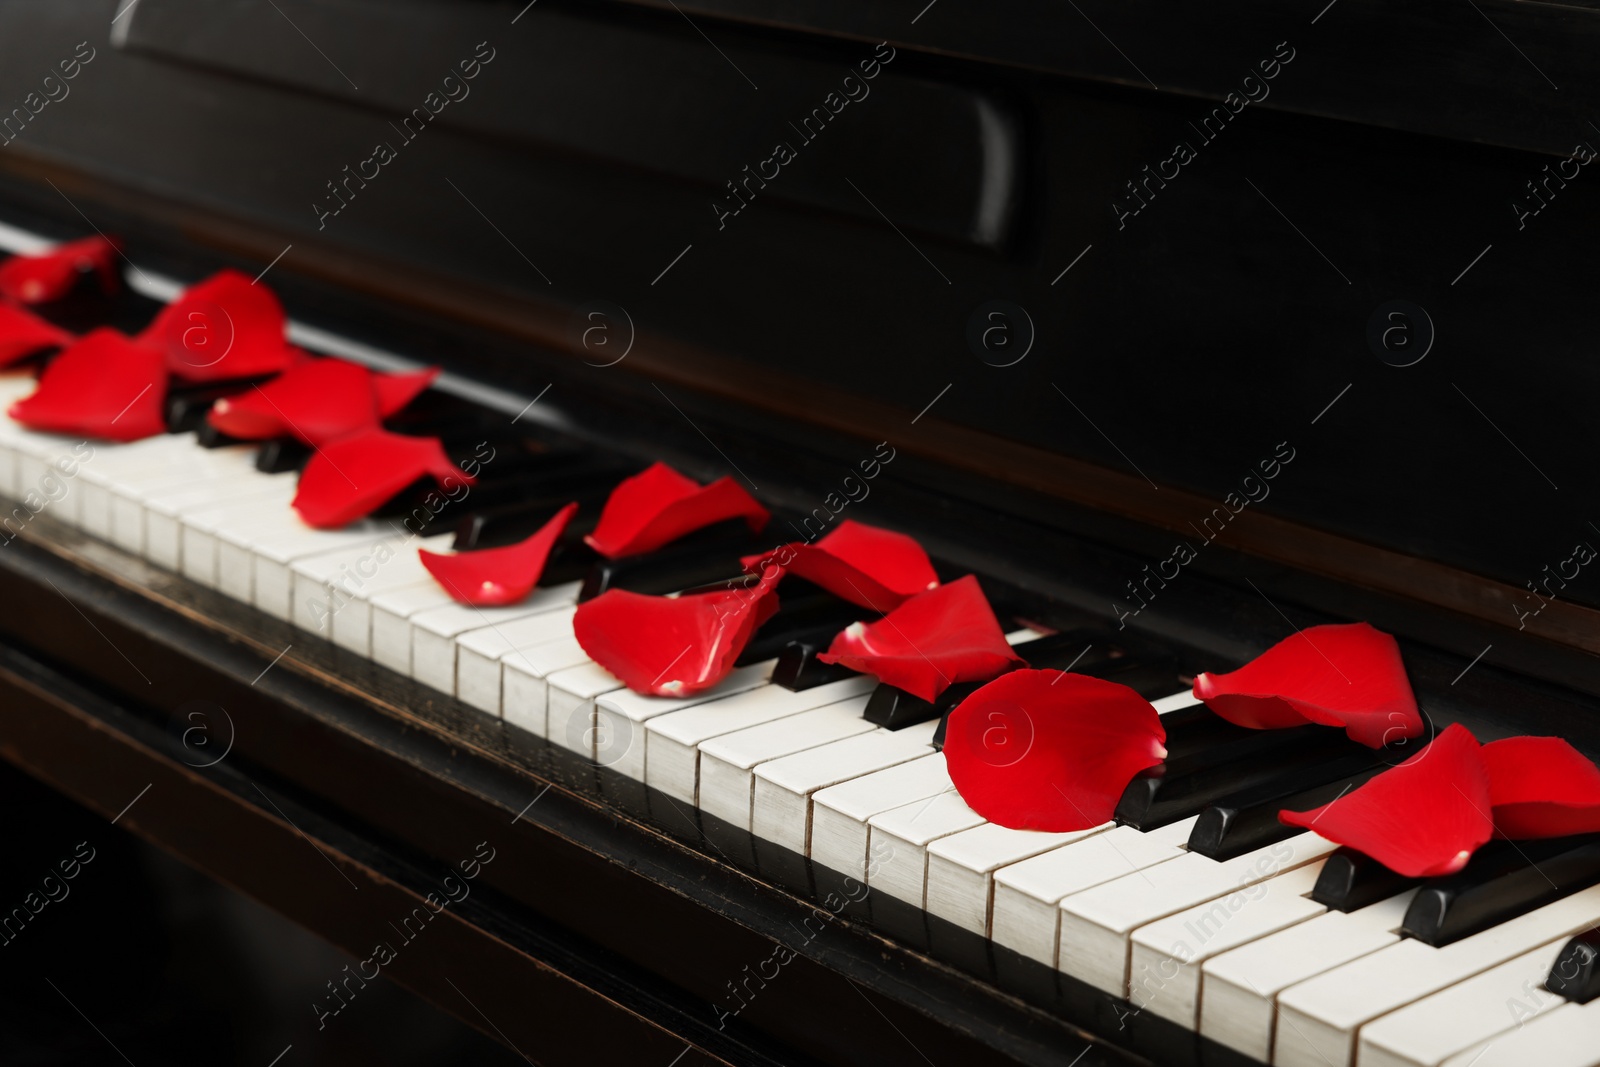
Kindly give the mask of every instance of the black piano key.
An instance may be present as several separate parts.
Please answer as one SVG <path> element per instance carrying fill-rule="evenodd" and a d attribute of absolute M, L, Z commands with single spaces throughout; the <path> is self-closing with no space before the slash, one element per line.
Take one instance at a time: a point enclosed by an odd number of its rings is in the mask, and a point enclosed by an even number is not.
<path fill-rule="evenodd" d="M 850 677 L 858 673 L 842 664 L 826 664 L 817 659 L 818 654 L 826 652 L 831 643 L 831 637 L 816 636 L 788 642 L 779 653 L 772 677 L 772 683 L 794 691 L 801 691 Z"/>
<path fill-rule="evenodd" d="M 1570 837 L 1525 841 L 1493 841 L 1479 849 L 1460 872 L 1425 882 L 1410 903 L 1400 932 L 1432 946 L 1444 946 L 1600 882 L 1600 834 Z"/>
<path fill-rule="evenodd" d="M 1188 850 L 1219 860 L 1229 859 L 1287 838 L 1302 831 L 1280 822 L 1280 810 L 1308 811 L 1329 803 L 1401 760 L 1402 756 L 1386 749 L 1354 752 L 1310 768 L 1294 767 L 1252 787 L 1239 790 L 1215 801 L 1200 814 L 1188 842 Z"/>
<path fill-rule="evenodd" d="M 383 518 L 404 518 L 410 530 L 426 536 L 454 529 L 471 510 L 530 503 L 543 510 L 546 521 L 555 509 L 571 501 L 579 490 L 588 489 L 591 500 L 598 487 L 607 485 L 615 468 L 595 462 L 592 456 L 574 453 L 540 457 L 538 462 L 519 462 L 512 466 L 501 466 L 498 458 L 482 465 L 473 484 L 459 483 L 442 486 L 431 477 L 422 477 L 372 511 L 373 516 Z M 461 463 L 463 457 L 452 455 Z"/>
<path fill-rule="evenodd" d="M 265 380 L 259 378 L 193 385 L 169 385 L 164 402 L 164 415 L 169 433 L 195 432 L 202 426 L 213 405 L 218 399 L 237 395 L 248 390 L 257 382 Z"/>
<path fill-rule="evenodd" d="M 268 440 L 261 443 L 256 455 L 255 462 L 256 469 L 264 473 L 281 473 L 302 470 L 309 460 L 313 451 L 311 447 L 291 437 L 282 437 Z"/>
<path fill-rule="evenodd" d="M 245 441 L 223 433 L 208 423 L 203 422 L 195 429 L 196 441 L 201 447 L 209 449 L 241 444 L 258 444 L 258 442 Z"/>
<path fill-rule="evenodd" d="M 598 561 L 586 577 L 579 596 L 580 602 L 592 599 L 611 589 L 622 589 L 638 593 L 658 595 L 740 579 L 745 573 L 740 557 L 759 553 L 774 546 L 752 536 L 742 520 L 732 520 L 697 532 L 650 553 Z"/>
<path fill-rule="evenodd" d="M 581 535 L 591 532 L 617 475 L 609 469 L 601 473 L 579 468 L 553 474 L 523 497 L 502 502 L 468 498 L 473 509 L 458 519 L 452 546 L 455 552 L 503 546 L 524 540 L 542 528 L 556 510 L 568 503 L 578 503 L 580 510 L 567 527 L 567 537 L 581 543 Z M 591 564 L 598 559 L 591 552 L 587 562 Z"/>
<path fill-rule="evenodd" d="M 1280 730 L 1245 730 L 1242 735 L 1225 737 L 1175 753 L 1170 743 L 1168 759 L 1132 779 L 1118 804 L 1115 817 L 1118 822 L 1146 832 L 1202 813 L 1211 803 L 1240 790 L 1252 788 L 1285 773 L 1314 774 L 1317 766 L 1346 756 L 1362 747 L 1348 740 L 1341 729 L 1321 726 L 1306 726 Z"/>
<path fill-rule="evenodd" d="M 1590 1002 L 1600 995 L 1600 930 L 1591 929 L 1575 936 L 1568 941 L 1555 961 L 1545 983 L 1545 988 L 1569 1001 L 1581 1004 Z"/>
<path fill-rule="evenodd" d="M 1344 912 L 1354 911 L 1394 896 L 1416 884 L 1418 880 L 1398 874 L 1365 854 L 1343 847 L 1328 855 L 1310 895 L 1311 899 L 1333 910 Z"/>
<path fill-rule="evenodd" d="M 751 639 L 740 659 L 740 665 L 757 662 L 779 656 L 789 644 L 799 641 L 828 642 L 832 637 L 858 619 L 861 613 L 858 607 L 822 590 L 801 591 L 801 582 L 788 578 L 780 589 L 780 608 L 776 615 L 760 628 Z"/>
<path fill-rule="evenodd" d="M 1064 669 L 1070 665 L 1079 673 L 1090 673 L 1095 666 L 1108 663 L 1121 656 L 1121 650 L 1102 633 L 1075 630 L 1046 635 L 1016 646 L 1017 653 L 1035 669 Z M 872 692 L 862 716 L 877 726 L 897 730 L 945 715 L 985 682 L 968 682 L 952 684 L 934 700 L 930 701 L 886 683 L 880 683 Z"/>

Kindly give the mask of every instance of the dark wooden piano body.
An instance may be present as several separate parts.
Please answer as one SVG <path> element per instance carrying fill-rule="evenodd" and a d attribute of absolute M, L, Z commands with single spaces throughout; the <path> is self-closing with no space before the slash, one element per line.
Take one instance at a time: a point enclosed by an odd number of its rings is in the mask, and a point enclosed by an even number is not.
<path fill-rule="evenodd" d="M 1580 574 L 1546 604 L 1528 590 L 1593 535 L 1587 241 L 1600 210 L 1580 149 L 1600 142 L 1590 70 L 1600 15 L 1588 4 L 1266 4 L 898 5 L 804 2 L 326 3 L 58 0 L 0 14 L 1 112 L 89 42 L 69 93 L 10 123 L 0 155 L 0 221 L 43 234 L 121 233 L 140 266 L 191 281 L 224 264 L 267 275 L 297 320 L 447 369 L 487 402 L 585 440 L 708 475 L 735 470 L 790 516 L 840 509 L 839 479 L 882 440 L 897 456 L 850 514 L 913 531 L 949 567 L 975 570 L 1040 619 L 1118 621 L 1202 664 L 1232 665 L 1309 621 L 1366 619 L 1399 635 L 1429 714 L 1492 735 L 1559 732 L 1596 756 L 1600 585 Z M 1065 980 L 1014 986 L 901 944 L 848 913 L 834 918 L 738 1017 L 717 1025 L 726 987 L 787 943 L 829 889 L 773 883 L 660 824 L 608 773 L 41 517 L 1 552 L 5 758 L 110 817 L 151 786 L 122 824 L 361 956 L 383 915 L 405 913 L 479 840 L 498 849 L 474 899 L 392 969 L 393 978 L 541 1062 L 1231 1062 L 1225 1052 Z M 198 769 L 174 717 L 194 700 L 226 708 L 236 734 L 227 760 Z M 1204 549 L 1140 611 L 1131 589 L 1177 538 Z M 1295 455 L 1258 503 L 1245 479 L 1286 446 Z"/>

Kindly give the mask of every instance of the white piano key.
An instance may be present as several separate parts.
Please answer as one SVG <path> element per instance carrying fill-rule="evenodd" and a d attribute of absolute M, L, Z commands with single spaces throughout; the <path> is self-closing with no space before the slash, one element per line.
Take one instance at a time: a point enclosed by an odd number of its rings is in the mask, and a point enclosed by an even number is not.
<path fill-rule="evenodd" d="M 411 674 L 412 639 L 410 619 L 419 612 L 448 606 L 454 603 L 449 594 L 429 575 L 420 581 L 377 592 L 367 599 L 370 609 L 370 655 L 375 662 L 407 676 Z"/>
<path fill-rule="evenodd" d="M 1336 846 L 1314 834 L 1304 833 L 1221 863 L 1193 852 L 1064 898 L 1061 904 L 1059 969 L 1115 996 L 1127 996 L 1131 932 L 1137 928 L 1178 911 L 1246 887 L 1324 856 Z"/>
<path fill-rule="evenodd" d="M 701 810 L 747 830 L 751 827 L 754 782 L 753 771 L 757 764 L 877 728 L 861 716 L 869 697 L 861 696 L 717 737 L 700 745 L 699 805 Z"/>
<path fill-rule="evenodd" d="M 868 862 L 869 820 L 876 815 L 913 802 L 922 800 L 953 789 L 943 753 L 935 753 L 823 789 L 812 795 L 809 857 L 816 863 L 864 882 Z"/>
<path fill-rule="evenodd" d="M 1193 694 L 1191 690 L 1187 690 L 1150 702 L 1159 714 L 1165 714 L 1201 703 Z"/>
<path fill-rule="evenodd" d="M 1328 909 L 1305 896 L 1312 890 L 1322 863 L 1311 863 L 1145 925 L 1133 932 L 1128 1000 L 1137 1008 L 1178 1023 L 1191 1030 L 1198 1029 L 1203 964 L 1208 959 L 1324 913 Z"/>
<path fill-rule="evenodd" d="M 453 603 L 446 606 L 418 612 L 410 617 L 412 641 L 411 676 L 418 681 L 450 695 L 456 692 L 456 640 L 462 633 L 485 627 L 493 627 L 522 618 L 574 606 L 580 586 L 577 581 L 553 586 L 536 588 L 519 603 L 498 607 L 482 607 Z"/>
<path fill-rule="evenodd" d="M 1561 939 L 1544 945 L 1493 968 L 1371 1022 L 1360 1030 L 1357 1062 L 1363 1067 L 1437 1067 L 1453 1054 L 1523 1025 L 1526 1021 L 1567 1002 L 1562 997 L 1541 988 L 1566 939 Z"/>
<path fill-rule="evenodd" d="M 868 856 L 866 880 L 873 892 L 881 892 L 920 907 L 924 907 L 927 864 L 926 847 L 934 840 L 983 824 L 985 820 L 970 809 L 953 789 L 876 815 L 869 820 Z"/>
<path fill-rule="evenodd" d="M 781 845 L 801 855 L 809 855 L 811 820 L 811 797 L 816 791 L 935 752 L 930 743 L 938 722 L 929 722 L 897 730 L 877 729 L 759 764 L 755 769 L 752 832 L 759 837 Z"/>
<path fill-rule="evenodd" d="M 548 677 L 555 672 L 592 664 L 587 654 L 578 644 L 576 638 L 569 636 L 518 649 L 501 660 L 502 676 L 501 715 L 505 722 L 521 727 L 541 737 L 548 737 Z"/>
<path fill-rule="evenodd" d="M 1285 1067 L 1347 1067 L 1355 1062 L 1355 1037 L 1360 1028 L 1372 1020 L 1508 960 L 1535 946 L 1571 935 L 1600 921 L 1600 887 L 1593 887 L 1438 949 L 1408 938 L 1284 990 L 1278 997 L 1280 1016 L 1274 1046 L 1274 1062 Z"/>
<path fill-rule="evenodd" d="M 685 697 L 665 697 L 644 695 L 620 688 L 595 700 L 596 761 L 638 781 L 645 780 L 646 742 L 643 724 L 658 716 L 716 702 L 736 694 L 770 686 L 770 679 L 775 659 L 734 669 L 728 676 L 711 688 Z"/>
<path fill-rule="evenodd" d="M 503 687 L 503 658 L 521 648 L 535 646 L 571 635 L 575 605 L 464 633 L 457 641 L 457 695 L 463 702 L 497 716 L 501 715 Z M 589 658 L 580 652 L 579 657 L 561 666 L 575 666 Z"/>
<path fill-rule="evenodd" d="M 127 466 L 112 467 L 110 463 L 92 472 L 90 477 L 101 478 L 110 499 L 110 541 L 126 550 L 144 556 L 146 543 L 146 503 L 153 497 L 179 490 L 210 485 L 229 485 L 244 477 L 265 477 L 254 470 L 249 450 L 239 446 L 210 450 L 201 448 L 188 437 L 163 438 L 175 442 L 168 450 L 150 449 L 159 455 L 158 466 L 146 466 L 147 461 L 156 457 L 141 453 L 129 460 Z M 107 458 L 114 464 L 129 453 L 117 452 Z M 130 449 L 145 442 L 136 442 Z"/>
<path fill-rule="evenodd" d="M 1348 912 L 1331 911 L 1207 960 L 1202 967 L 1200 1032 L 1209 1038 L 1266 1063 L 1272 1055 L 1277 995 L 1288 987 L 1397 942 L 1399 928 L 1415 890 Z"/>
<path fill-rule="evenodd" d="M 1563 1003 L 1539 1014 L 1511 1032 L 1502 1034 L 1487 1042 L 1464 1050 L 1445 1061 L 1444 1067 L 1600 1067 L 1600 999 L 1584 1005 Z"/>
<path fill-rule="evenodd" d="M 596 749 L 595 700 L 600 696 L 623 688 L 621 681 L 594 662 L 589 662 L 579 666 L 552 672 L 544 679 L 547 707 L 547 740 L 592 759 Z"/>
<path fill-rule="evenodd" d="M 378 543 L 349 546 L 300 558 L 291 565 L 291 621 L 300 628 L 328 639 L 343 647 L 370 657 L 370 596 L 399 586 L 425 584 L 431 580 L 418 555 L 418 550 L 447 551 L 453 534 L 442 534 L 422 539 L 406 531 Z"/>
<path fill-rule="evenodd" d="M 991 823 L 984 824 L 931 842 L 927 847 L 926 910 L 967 930 L 985 936 L 989 936 L 994 871 L 1099 832 L 1101 827 L 1078 831 L 1049 833 L 1027 830 L 1010 829 Z"/>
<path fill-rule="evenodd" d="M 253 538 L 249 545 L 253 560 L 253 586 L 251 604 L 284 622 L 292 620 L 292 565 L 297 559 L 345 546 L 376 545 L 395 536 L 395 528 L 387 522 L 362 520 L 334 530 L 313 528 L 303 523 L 292 509 L 281 509 L 281 526 L 277 532 Z"/>
<path fill-rule="evenodd" d="M 105 443 L 96 444 L 73 436 L 26 431 L 14 439 L 16 492 L 13 496 L 31 512 L 48 511 L 56 520 L 77 526 L 82 493 L 77 489 L 78 477 L 87 461 L 92 463 L 92 456 L 109 448 Z"/>
<path fill-rule="evenodd" d="M 1050 967 L 1057 967 L 1061 900 L 1070 895 L 1185 854 L 1183 847 L 1197 819 L 1191 818 L 1148 832 L 1106 823 L 1080 839 L 995 871 L 991 927 L 993 941 Z"/>
<path fill-rule="evenodd" d="M 855 676 L 797 692 L 778 686 L 767 686 L 720 701 L 714 706 L 703 706 L 656 717 L 645 723 L 645 781 L 649 785 L 688 805 L 697 805 L 700 761 L 699 746 L 712 738 L 870 693 L 876 681 L 865 676 Z"/>
<path fill-rule="evenodd" d="M 241 473 L 223 481 L 207 481 L 148 496 L 144 499 L 145 527 L 143 556 L 147 561 L 172 571 L 182 571 L 183 519 L 190 512 L 212 512 L 224 505 L 287 507 L 294 494 L 293 480 L 252 471 L 248 477 Z M 209 558 L 214 569 L 214 550 Z"/>

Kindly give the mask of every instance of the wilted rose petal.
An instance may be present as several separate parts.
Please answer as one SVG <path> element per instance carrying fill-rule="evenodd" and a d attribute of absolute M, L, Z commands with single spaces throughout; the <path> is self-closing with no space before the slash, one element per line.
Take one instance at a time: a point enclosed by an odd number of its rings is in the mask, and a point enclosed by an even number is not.
<path fill-rule="evenodd" d="M 730 590 L 674 597 L 642 595 L 623 590 L 611 590 L 578 606 L 573 633 L 584 651 L 631 690 L 644 694 L 679 697 L 707 689 L 728 676 L 756 629 L 775 613 L 779 604 L 775 589 L 782 571 L 770 567 L 756 583 Z"/>
<path fill-rule="evenodd" d="M 431 477 L 448 490 L 452 483 L 471 485 L 475 480 L 456 466 L 438 438 L 405 436 L 373 428 L 318 447 L 302 473 L 292 505 L 307 524 L 316 527 L 338 527 L 363 517 L 421 477 Z"/>
<path fill-rule="evenodd" d="M 951 711 L 943 748 L 952 782 L 967 805 L 992 822 L 1009 828 L 1059 832 L 1087 829 L 1109 821 L 1125 788 L 1137 773 L 1165 759 L 1165 731 L 1154 708 L 1134 690 L 1115 682 L 1060 671 L 1023 669 L 1004 674 L 976 691 Z"/>
<path fill-rule="evenodd" d="M 66 348 L 45 368 L 35 393 L 12 404 L 8 412 L 13 419 L 33 429 L 121 441 L 130 441 L 166 432 L 163 408 L 169 374 L 160 355 L 113 330 L 102 327 Z"/>
<path fill-rule="evenodd" d="M 909 536 L 847 519 L 836 530 L 812 544 L 797 542 L 742 559 L 747 570 L 756 570 L 770 562 L 784 567 L 790 574 L 809 581 L 854 604 L 880 612 L 889 612 L 912 596 L 937 587 L 939 580 L 927 555 L 918 542 Z"/>
<path fill-rule="evenodd" d="M 115 291 L 119 281 L 115 266 L 118 246 L 107 238 L 98 235 L 62 244 L 41 253 L 16 256 L 0 264 L 0 296 L 25 304 L 39 304 L 61 299 L 75 286 L 82 272 L 93 271 L 98 275 L 100 283 L 107 294 Z"/>
<path fill-rule="evenodd" d="M 295 365 L 265 384 L 254 386 L 236 396 L 219 399 L 208 414 L 208 422 L 223 433 L 240 440 L 257 440 L 290 435 L 310 445 L 320 445 L 379 423 L 379 406 L 372 373 L 363 366 L 336 359 L 310 359 Z"/>
<path fill-rule="evenodd" d="M 281 372 L 300 360 L 303 355 L 286 341 L 286 319 L 281 305 L 265 285 L 253 285 L 248 276 L 226 269 L 187 290 L 160 312 L 137 338 L 140 343 L 151 345 L 164 353 L 171 374 L 189 381 L 210 381 L 258 377 Z"/>
<path fill-rule="evenodd" d="M 372 374 L 372 383 L 376 396 L 379 415 L 383 418 L 394 416 L 431 385 L 440 373 L 440 367 L 429 367 L 413 372 Z"/>
<path fill-rule="evenodd" d="M 1553 737 L 1521 736 L 1484 744 L 1481 755 L 1488 774 L 1492 815 L 1497 835 L 1513 839 L 1543 838 L 1600 831 L 1600 769 L 1563 739 Z"/>
<path fill-rule="evenodd" d="M 5 366 L 33 353 L 51 348 L 68 346 L 75 340 L 73 335 L 20 308 L 0 302 L 0 366 Z"/>
<path fill-rule="evenodd" d="M 1344 728 L 1350 738 L 1373 748 L 1422 734 L 1423 724 L 1395 639 L 1365 623 L 1313 626 L 1280 642 L 1237 670 L 1222 674 L 1201 673 L 1194 681 L 1193 694 L 1223 718 L 1245 727 L 1273 729 L 1314 723 Z"/>
<path fill-rule="evenodd" d="M 694 531 L 732 518 L 745 518 L 753 532 L 762 529 L 771 514 L 728 476 L 703 487 L 663 463 L 656 463 L 641 473 L 624 480 L 611 492 L 593 532 L 584 538 L 587 544 L 605 557 L 614 558 L 651 551 Z"/>
<path fill-rule="evenodd" d="M 1326 805 L 1308 812 L 1280 812 L 1283 823 L 1312 830 L 1328 840 L 1353 848 L 1407 877 L 1428 877 L 1460 871 L 1476 849 L 1493 836 L 1489 776 L 1478 742 L 1466 728 L 1453 723 L 1415 756 Z"/>
<path fill-rule="evenodd" d="M 817 657 L 824 663 L 839 663 L 931 701 L 953 683 L 988 680 L 1025 662 L 1011 649 L 975 577 L 970 575 L 911 598 L 880 620 L 870 623 L 856 622 L 835 637 L 827 652 Z"/>
<path fill-rule="evenodd" d="M 508 605 L 522 600 L 537 584 L 552 550 L 579 507 L 572 502 L 564 507 L 538 531 L 525 540 L 508 546 L 476 550 L 447 555 L 419 549 L 420 560 L 428 571 L 453 598 L 460 602 L 482 606 Z"/>

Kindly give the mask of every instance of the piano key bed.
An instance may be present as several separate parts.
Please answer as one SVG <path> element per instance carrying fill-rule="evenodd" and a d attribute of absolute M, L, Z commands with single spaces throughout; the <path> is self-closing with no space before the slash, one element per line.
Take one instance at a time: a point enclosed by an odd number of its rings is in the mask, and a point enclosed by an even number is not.
<path fill-rule="evenodd" d="M 33 432 L 4 417 L 0 422 L 0 494 L 17 502 L 11 534 L 141 576 L 129 557 L 172 575 L 151 585 L 191 584 L 249 607 L 248 629 L 285 635 L 286 668 L 319 662 L 357 688 L 390 672 L 434 692 L 427 700 L 461 737 L 506 730 L 560 753 L 569 788 L 589 792 L 845 920 L 866 926 L 1043 1009 L 1088 1021 L 1089 1028 L 1148 1035 L 1149 1047 L 1170 1051 L 1173 1030 L 1202 1035 L 1181 1059 L 1313 1067 L 1600 1062 L 1600 1012 L 1542 988 L 1566 940 L 1600 924 L 1600 875 L 1582 864 L 1554 895 L 1535 878 L 1476 890 L 1493 897 L 1493 920 L 1443 944 L 1403 935 L 1416 885 L 1393 886 L 1351 910 L 1331 909 L 1312 895 L 1333 846 L 1313 833 L 1278 831 L 1253 808 L 1371 772 L 1330 747 L 1323 777 L 1300 737 L 1234 737 L 1201 719 L 1175 670 L 1147 694 L 1170 723 L 1175 780 L 1156 782 L 1121 824 L 1053 835 L 991 825 L 960 801 L 935 746 L 937 716 L 889 730 L 865 715 L 876 683 L 855 675 L 800 689 L 774 682 L 774 659 L 745 664 L 709 691 L 678 699 L 635 695 L 583 654 L 570 628 L 583 583 L 559 580 L 510 607 L 483 609 L 456 604 L 421 567 L 416 549 L 448 547 L 449 534 L 414 535 L 391 519 L 371 518 L 333 532 L 305 527 L 288 507 L 296 474 L 258 470 L 253 446 L 202 447 L 190 431 L 118 446 Z M 707 579 L 704 550 L 650 572 L 661 592 Z M 1204 826 L 1231 797 L 1230 817 L 1258 835 L 1228 852 Z M 34 388 L 28 374 L 0 375 L 0 400 L 7 404 Z M 755 991 L 731 981 L 718 1013 L 736 1014 Z M 1209 835 L 1208 855 L 1188 847 L 1199 826 Z M 1008 637 L 1023 646 L 1040 634 L 1020 628 Z"/>

